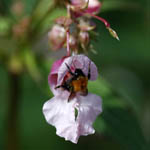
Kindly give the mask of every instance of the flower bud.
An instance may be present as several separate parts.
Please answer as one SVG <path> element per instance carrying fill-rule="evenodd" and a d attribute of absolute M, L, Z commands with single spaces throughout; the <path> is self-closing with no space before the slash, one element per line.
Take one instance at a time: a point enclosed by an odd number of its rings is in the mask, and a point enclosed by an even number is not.
<path fill-rule="evenodd" d="M 87 45 L 89 42 L 89 33 L 84 31 L 80 31 L 79 35 L 79 39 L 81 43 L 82 44 Z"/>
<path fill-rule="evenodd" d="M 75 49 L 77 46 L 77 42 L 75 37 L 74 36 L 70 36 L 69 39 L 69 44 L 70 48 Z"/>
<path fill-rule="evenodd" d="M 57 50 L 62 47 L 66 40 L 66 31 L 64 27 L 57 24 L 55 24 L 52 28 L 50 32 L 48 34 L 48 38 L 50 42 L 51 46 L 51 47 L 53 50 Z"/>

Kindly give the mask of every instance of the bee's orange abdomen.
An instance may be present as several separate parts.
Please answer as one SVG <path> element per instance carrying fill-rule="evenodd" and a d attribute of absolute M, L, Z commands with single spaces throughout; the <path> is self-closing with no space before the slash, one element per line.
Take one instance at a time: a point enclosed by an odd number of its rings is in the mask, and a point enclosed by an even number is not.
<path fill-rule="evenodd" d="M 72 87 L 73 85 L 74 92 L 85 92 L 87 89 L 88 78 L 86 77 L 81 76 L 80 78 L 79 76 L 77 80 L 73 80 L 72 83 Z"/>

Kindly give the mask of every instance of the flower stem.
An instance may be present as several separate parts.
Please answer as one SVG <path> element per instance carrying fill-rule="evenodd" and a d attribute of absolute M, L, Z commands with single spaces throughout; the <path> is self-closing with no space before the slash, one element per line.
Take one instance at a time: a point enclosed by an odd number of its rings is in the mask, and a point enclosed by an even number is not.
<path fill-rule="evenodd" d="M 9 75 L 9 101 L 8 112 L 7 129 L 6 145 L 6 149 L 9 150 L 17 150 L 19 149 L 19 145 L 18 130 L 18 113 L 19 99 L 20 87 L 20 83 L 19 79 L 20 75 L 12 73 L 9 73 L 10 77 Z"/>
<path fill-rule="evenodd" d="M 95 15 L 91 13 L 86 13 L 97 19 L 104 23 L 106 27 L 110 27 L 110 24 L 103 18 Z"/>
<path fill-rule="evenodd" d="M 67 56 L 70 56 L 71 52 L 70 54 L 70 51 L 69 38 L 70 35 L 69 30 L 68 28 L 67 33 Z"/>

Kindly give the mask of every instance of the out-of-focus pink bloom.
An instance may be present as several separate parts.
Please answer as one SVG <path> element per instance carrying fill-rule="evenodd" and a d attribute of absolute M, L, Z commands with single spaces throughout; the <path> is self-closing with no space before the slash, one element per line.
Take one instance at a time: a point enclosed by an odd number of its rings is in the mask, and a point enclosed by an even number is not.
<path fill-rule="evenodd" d="M 77 68 L 82 70 L 85 75 L 88 76 L 89 66 L 89 61 L 90 63 L 90 69 L 91 75 L 90 80 L 96 80 L 98 74 L 96 66 L 87 56 L 81 55 L 75 55 L 55 62 L 52 68 L 51 72 L 49 76 L 49 81 L 53 94 L 54 92 L 54 97 L 50 100 L 45 103 L 43 107 L 43 112 L 47 122 L 52 125 L 56 127 L 56 134 L 61 137 L 64 137 L 66 141 L 67 140 L 72 141 L 70 142 L 76 143 L 78 142 L 79 136 L 83 135 L 85 136 L 89 134 L 93 134 L 95 131 L 92 126 L 93 123 L 98 115 L 102 112 L 102 108 L 101 99 L 100 97 L 94 94 L 89 93 L 85 96 L 81 96 L 78 92 L 75 97 L 73 97 L 68 103 L 68 98 L 70 94 L 69 92 L 60 88 L 61 89 L 54 89 L 55 86 L 60 85 L 62 84 L 65 79 L 65 78 L 68 73 L 68 69 L 66 65 L 66 64 L 71 68 L 72 72 Z M 76 113 L 76 109 L 77 111 L 77 116 Z"/>
<path fill-rule="evenodd" d="M 53 50 L 57 50 L 63 46 L 63 45 L 66 41 L 66 31 L 64 27 L 60 25 L 56 24 L 52 27 L 52 28 L 50 32 L 48 34 L 48 38 L 50 42 L 51 46 L 51 47 Z"/>
<path fill-rule="evenodd" d="M 88 0 L 90 1 L 86 0 L 71 0 L 72 5 L 77 6 L 75 7 L 81 8 L 81 9 L 85 7 L 85 9 L 86 7 L 85 12 L 90 13 L 94 13 L 95 14 L 99 13 L 101 7 L 101 3 L 97 0 Z"/>

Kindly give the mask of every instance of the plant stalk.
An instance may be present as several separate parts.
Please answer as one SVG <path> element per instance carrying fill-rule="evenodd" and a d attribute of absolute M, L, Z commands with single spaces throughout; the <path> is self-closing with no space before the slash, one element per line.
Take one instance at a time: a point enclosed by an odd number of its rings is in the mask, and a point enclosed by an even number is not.
<path fill-rule="evenodd" d="M 7 129 L 6 146 L 6 150 L 17 150 L 19 149 L 19 145 L 18 128 L 18 119 L 19 103 L 20 86 L 20 75 L 12 73 L 9 73 L 9 93 L 8 97 L 9 99 L 8 112 Z"/>

